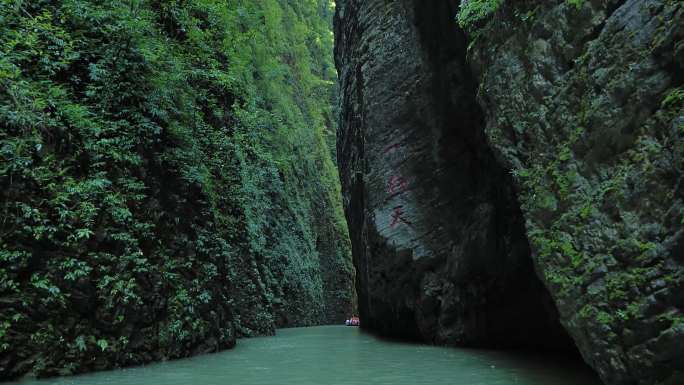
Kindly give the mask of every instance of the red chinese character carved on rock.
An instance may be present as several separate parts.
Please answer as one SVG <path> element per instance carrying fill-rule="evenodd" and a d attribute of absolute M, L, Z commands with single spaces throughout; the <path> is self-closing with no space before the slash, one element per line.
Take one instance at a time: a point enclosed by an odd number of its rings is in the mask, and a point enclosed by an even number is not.
<path fill-rule="evenodd" d="M 408 183 L 405 178 L 398 176 L 394 175 L 390 177 L 390 178 L 387 184 L 387 189 L 388 193 L 393 194 L 398 192 L 401 193 L 407 190 Z"/>
<path fill-rule="evenodd" d="M 406 224 L 407 225 L 411 225 L 411 222 L 405 219 L 404 216 L 403 205 L 399 205 L 399 206 L 394 207 L 391 217 L 392 220 L 390 224 L 390 228 L 394 229 L 397 226 L 402 223 Z"/>

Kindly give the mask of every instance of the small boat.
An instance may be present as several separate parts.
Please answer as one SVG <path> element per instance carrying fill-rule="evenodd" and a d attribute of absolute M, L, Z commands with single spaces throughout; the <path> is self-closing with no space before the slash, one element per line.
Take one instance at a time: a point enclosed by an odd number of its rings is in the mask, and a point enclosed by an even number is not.
<path fill-rule="evenodd" d="M 360 320 L 358 317 L 354 316 L 349 319 L 346 320 L 345 323 L 346 326 L 360 326 Z"/>

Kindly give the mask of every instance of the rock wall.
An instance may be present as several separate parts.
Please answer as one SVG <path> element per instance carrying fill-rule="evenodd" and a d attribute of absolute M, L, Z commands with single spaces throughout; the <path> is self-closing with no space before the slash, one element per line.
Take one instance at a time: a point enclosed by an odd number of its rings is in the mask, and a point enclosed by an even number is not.
<path fill-rule="evenodd" d="M 361 314 L 365 327 L 379 332 L 456 345 L 495 345 L 576 348 L 607 384 L 674 384 L 682 382 L 683 293 L 682 240 L 683 79 L 682 3 L 674 1 L 504 1 L 464 32 L 455 22 L 459 1 L 345 1 L 337 2 L 336 57 L 342 94 L 338 154 L 346 213 L 350 227 Z M 566 340 L 556 321 L 556 311 L 573 341 Z"/>
<path fill-rule="evenodd" d="M 338 154 L 357 277 L 360 313 L 365 327 L 390 335 L 406 336 L 437 343 L 466 345 L 567 347 L 572 346 L 558 324 L 556 312 L 547 293 L 534 274 L 522 220 L 508 172 L 495 161 L 484 137 L 484 116 L 475 99 L 476 84 L 465 61 L 466 38 L 453 21 L 457 3 L 440 1 L 427 6 L 418 1 L 345 1 L 338 3 L 336 28 L 337 38 L 336 55 L 342 91 L 342 109 Z"/>
<path fill-rule="evenodd" d="M 684 266 L 684 248 L 682 171 L 684 164 L 684 3 L 673 1 L 632 0 L 595 2 L 532 2 L 525 4 L 504 4 L 477 33 L 484 37 L 475 42 L 469 57 L 480 84 L 479 99 L 486 114 L 486 134 L 501 163 L 513 170 L 537 271 L 554 298 L 564 324 L 586 360 L 608 384 L 684 383 Z"/>

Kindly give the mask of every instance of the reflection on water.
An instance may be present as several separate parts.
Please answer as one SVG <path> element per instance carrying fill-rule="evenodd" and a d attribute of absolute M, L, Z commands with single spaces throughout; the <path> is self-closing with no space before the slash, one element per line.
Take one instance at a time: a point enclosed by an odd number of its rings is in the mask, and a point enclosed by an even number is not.
<path fill-rule="evenodd" d="M 279 330 L 277 336 L 240 340 L 235 349 L 216 354 L 134 368 L 56 379 L 21 381 L 20 385 L 263 385 L 359 385 L 404 385 L 444 385 L 600 385 L 596 376 L 585 367 L 577 362 L 559 361 L 538 356 L 532 357 L 509 352 L 497 352 L 434 347 L 386 341 L 361 332 L 358 328 L 339 326 Z"/>

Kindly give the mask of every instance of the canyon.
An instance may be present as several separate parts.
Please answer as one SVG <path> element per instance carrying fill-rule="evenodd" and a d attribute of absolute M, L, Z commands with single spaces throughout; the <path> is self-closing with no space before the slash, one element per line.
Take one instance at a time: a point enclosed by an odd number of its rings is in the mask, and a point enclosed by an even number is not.
<path fill-rule="evenodd" d="M 684 3 L 680 0 L 318 0 L 236 0 L 95 2 L 84 0 L 4 1 L 0 9 L 0 381 L 42 384 L 49 378 L 107 370 L 91 375 L 54 379 L 54 383 L 185 383 L 210 384 L 238 378 L 243 384 L 400 383 L 512 383 L 530 385 L 682 385 L 684 378 Z M 342 326 L 347 318 L 357 315 L 363 330 Z"/>

